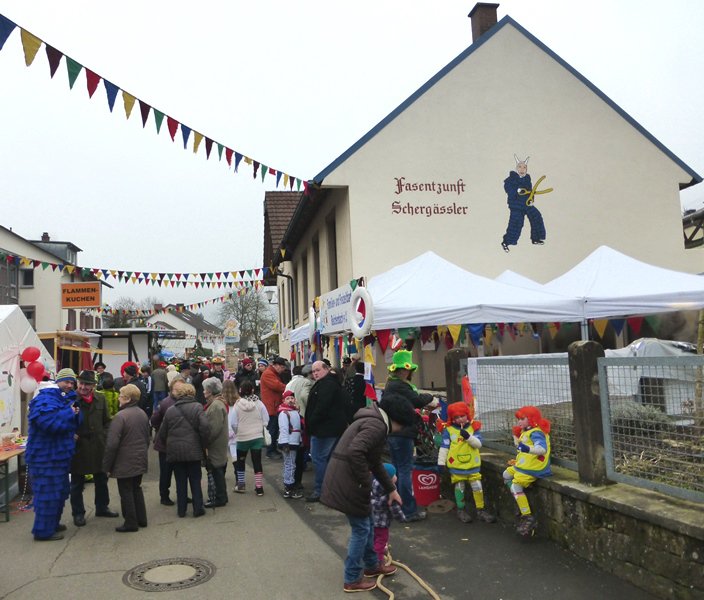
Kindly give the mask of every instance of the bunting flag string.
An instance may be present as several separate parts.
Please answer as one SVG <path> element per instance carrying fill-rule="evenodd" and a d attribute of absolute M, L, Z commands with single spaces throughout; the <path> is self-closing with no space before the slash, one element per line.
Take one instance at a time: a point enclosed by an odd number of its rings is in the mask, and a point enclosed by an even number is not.
<path fill-rule="evenodd" d="M 269 267 L 260 267 L 245 269 L 210 272 L 191 273 L 183 272 L 158 272 L 123 270 L 98 267 L 78 267 L 74 265 L 44 261 L 7 252 L 0 250 L 0 262 L 25 268 L 48 270 L 49 268 L 70 274 L 79 273 L 84 279 L 92 277 L 96 279 L 105 281 L 112 279 L 119 283 L 141 284 L 164 287 L 240 288 L 247 285 L 259 284 L 274 271 Z"/>
<path fill-rule="evenodd" d="M 88 311 L 97 315 L 123 315 L 133 317 L 149 317 L 160 314 L 190 311 L 197 310 L 211 304 L 224 303 L 237 296 L 242 296 L 251 291 L 261 289 L 260 285 L 253 285 L 218 297 L 191 304 L 185 305 L 168 306 L 160 309 L 140 309 L 130 310 L 113 308 L 107 304 L 99 308 Z M 147 324 L 148 327 L 158 327 L 152 324 Z"/>
<path fill-rule="evenodd" d="M 226 150 L 228 170 L 232 165 L 232 155 L 235 154 L 234 173 L 238 173 L 239 162 L 244 158 L 245 164 L 253 166 L 253 179 L 257 179 L 258 170 L 261 164 L 261 181 L 264 182 L 266 175 L 274 175 L 277 189 L 283 174 L 283 189 L 288 185 L 292 191 L 295 184 L 297 192 L 303 187 L 303 193 L 308 194 L 310 185 L 308 181 L 283 172 L 234 150 L 195 130 L 191 127 L 159 110 L 109 81 L 104 77 L 71 58 L 63 52 L 53 47 L 4 16 L 0 13 L 0 52 L 15 28 L 20 28 L 20 36 L 26 67 L 32 65 L 43 43 L 49 64 L 50 77 L 54 78 L 62 58 L 66 58 L 69 89 L 73 88 L 81 72 L 85 71 L 88 96 L 92 99 L 102 79 L 105 88 L 108 107 L 112 113 L 118 91 L 122 91 L 125 116 L 128 121 L 136 102 L 139 106 L 142 124 L 145 129 L 150 112 L 154 114 L 157 135 L 159 135 L 164 116 L 167 118 L 167 127 L 171 140 L 175 142 L 176 134 L 180 126 L 184 150 L 192 137 L 192 152 L 197 155 L 202 139 L 206 140 L 206 160 L 209 160 L 213 142 L 217 143 L 219 160 L 222 161 L 222 148 Z"/>

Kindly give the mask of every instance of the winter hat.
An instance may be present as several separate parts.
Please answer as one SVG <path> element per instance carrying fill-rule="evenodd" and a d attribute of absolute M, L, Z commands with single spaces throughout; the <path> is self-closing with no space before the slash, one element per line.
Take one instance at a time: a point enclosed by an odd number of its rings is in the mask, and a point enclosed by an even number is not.
<path fill-rule="evenodd" d="M 449 404 L 447 408 L 448 420 L 448 424 L 452 424 L 455 418 L 465 415 L 469 419 L 471 419 L 470 411 L 468 405 L 461 401 Z"/>
<path fill-rule="evenodd" d="M 179 372 L 175 370 L 171 370 L 173 371 L 167 371 L 166 375 L 168 384 L 172 384 L 171 383 L 175 378 L 180 376 Z"/>
<path fill-rule="evenodd" d="M 242 360 L 241 362 L 243 366 L 251 365 L 253 364 L 253 360 L 251 358 L 247 357 L 243 359 Z"/>
<path fill-rule="evenodd" d="M 546 434 L 550 432 L 551 425 L 549 420 L 543 418 L 539 409 L 534 406 L 527 405 L 521 408 L 515 413 L 515 417 L 520 420 L 520 419 L 527 418 L 530 426 L 539 428 Z"/>
<path fill-rule="evenodd" d="M 258 358 L 257 364 L 260 366 L 269 366 L 269 362 L 265 359 L 264 358 L 260 358 L 259 360 Z"/>
<path fill-rule="evenodd" d="M 384 467 L 386 470 L 390 478 L 392 478 L 397 475 L 396 469 L 394 465 L 389 463 L 384 463 Z"/>
<path fill-rule="evenodd" d="M 295 399 L 295 395 L 293 391 L 291 390 L 286 390 L 283 392 L 282 399 L 284 401 L 286 401 L 286 399 L 293 396 Z"/>
<path fill-rule="evenodd" d="M 76 384 L 76 375 L 74 371 L 70 368 L 64 368 L 59 371 L 56 376 L 55 382 L 64 381 L 72 381 Z"/>

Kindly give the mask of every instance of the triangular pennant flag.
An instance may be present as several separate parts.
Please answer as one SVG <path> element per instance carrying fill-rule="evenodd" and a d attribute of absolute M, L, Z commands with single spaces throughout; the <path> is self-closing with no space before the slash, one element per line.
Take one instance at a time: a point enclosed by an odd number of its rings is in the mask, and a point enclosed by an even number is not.
<path fill-rule="evenodd" d="M 157 109 L 153 108 L 152 110 L 153 110 L 155 121 L 157 133 L 158 134 L 160 133 L 160 129 L 162 125 L 164 117 L 165 116 L 163 112 L 157 110 Z"/>
<path fill-rule="evenodd" d="M 260 165 L 260 163 L 256 161 L 253 161 L 253 178 L 256 179 L 258 170 Z"/>
<path fill-rule="evenodd" d="M 111 113 L 113 110 L 116 98 L 119 88 L 114 84 L 103 78 L 103 81 L 106 92 L 108 102 Z"/>
<path fill-rule="evenodd" d="M 141 100 L 138 100 L 139 104 L 141 116 L 142 117 L 143 129 L 146 125 L 146 124 L 149 114 L 151 107 L 147 104 Z"/>
<path fill-rule="evenodd" d="M 456 345 L 457 344 L 460 337 L 460 332 L 463 326 L 459 325 L 449 325 L 448 327 L 450 335 L 451 335 L 453 343 Z"/>
<path fill-rule="evenodd" d="M 262 168 L 261 172 L 261 176 L 262 182 L 264 181 L 265 177 L 268 172 L 268 168 L 266 165 L 262 164 L 261 167 Z"/>
<path fill-rule="evenodd" d="M 252 159 L 246 156 L 243 156 L 243 157 L 245 164 L 250 165 L 252 165 L 253 161 Z"/>
<path fill-rule="evenodd" d="M 219 161 L 223 160 L 222 159 L 222 156 L 224 147 L 222 144 L 218 143 L 217 142 Z"/>
<path fill-rule="evenodd" d="M 66 57 L 67 71 L 68 73 L 70 89 L 72 89 L 79 74 L 83 67 L 79 63 L 67 56 Z"/>
<path fill-rule="evenodd" d="M 60 51 L 46 44 L 45 49 L 47 56 L 48 61 L 50 68 L 50 74 L 51 78 L 53 78 L 58 68 L 61 59 L 63 55 Z M 2 45 L 0 42 L 0 49 Z"/>
<path fill-rule="evenodd" d="M 282 176 L 282 172 L 280 171 L 278 171 L 276 175 L 276 187 L 278 188 L 280 180 Z"/>
<path fill-rule="evenodd" d="M 232 163 L 233 150 L 229 148 L 225 148 L 225 156 L 227 164 L 231 167 Z"/>
<path fill-rule="evenodd" d="M 302 183 L 303 183 L 304 190 L 304 194 L 306 194 L 306 196 L 309 192 L 309 182 L 304 180 Z M 298 187 L 299 191 L 300 189 L 300 184 Z M 301 180 L 298 180 L 299 184 Z"/>
<path fill-rule="evenodd" d="M 599 337 L 603 339 L 606 328 L 609 322 L 608 319 L 597 319 L 592 322 Z"/>
<path fill-rule="evenodd" d="M 90 70 L 86 68 L 86 75 L 87 89 L 90 99 L 93 96 L 97 88 L 101 78 L 99 75 Z"/>
<path fill-rule="evenodd" d="M 288 184 L 289 180 L 289 176 L 288 174 L 284 174 L 284 178 L 283 187 L 286 188 Z"/>
<path fill-rule="evenodd" d="M 206 137 L 205 140 L 206 155 L 206 159 L 209 159 L 211 152 L 213 143 L 212 139 Z"/>
<path fill-rule="evenodd" d="M 136 100 L 135 96 L 132 95 L 123 90 L 122 93 L 125 112 L 127 120 L 129 119 Z"/>
<path fill-rule="evenodd" d="M 2 15 L 0 15 L 0 50 L 2 50 L 4 44 L 12 32 L 16 28 L 16 24 Z"/>
<path fill-rule="evenodd" d="M 25 60 L 25 64 L 29 67 L 32 63 L 42 43 L 40 39 L 23 29 L 21 29 L 21 40 L 24 52 Z"/>
<path fill-rule="evenodd" d="M 183 138 L 184 149 L 188 148 L 187 147 L 188 138 L 189 138 L 191 132 L 191 128 L 188 127 L 182 124 L 181 123 L 182 140 Z"/>
<path fill-rule="evenodd" d="M 619 336 L 621 333 L 625 325 L 625 319 L 614 319 L 610 321 L 616 335 Z"/>
<path fill-rule="evenodd" d="M 383 355 L 386 351 L 390 337 L 391 330 L 387 329 L 388 330 L 382 330 L 376 331 L 377 341 L 378 339 L 380 349 Z"/>
<path fill-rule="evenodd" d="M 243 157 L 243 155 L 237 152 L 235 152 L 235 160 L 234 171 L 237 172 L 238 172 L 238 168 L 239 164 Z"/>
<path fill-rule="evenodd" d="M 179 122 L 171 117 L 167 116 L 167 125 L 169 133 L 171 137 L 172 141 L 175 141 L 175 136 L 178 129 Z"/>
<path fill-rule="evenodd" d="M 639 335 L 643 321 L 643 317 L 634 317 L 626 319 L 629 326 L 635 335 Z"/>
<path fill-rule="evenodd" d="M 203 135 L 197 132 L 194 132 L 194 138 L 193 153 L 196 154 L 198 150 L 200 144 L 203 139 Z"/>

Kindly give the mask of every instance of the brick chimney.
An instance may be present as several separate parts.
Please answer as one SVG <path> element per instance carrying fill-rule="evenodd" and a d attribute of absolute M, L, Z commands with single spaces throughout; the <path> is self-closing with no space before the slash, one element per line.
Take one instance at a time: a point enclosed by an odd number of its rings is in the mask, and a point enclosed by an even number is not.
<path fill-rule="evenodd" d="M 500 4 L 478 2 L 468 15 L 471 20 L 472 34 L 473 42 L 476 42 L 483 34 L 494 26 L 497 22 L 497 9 Z"/>
<path fill-rule="evenodd" d="M 43 232 L 41 239 L 42 242 L 48 242 L 50 241 L 50 237 L 48 233 L 49 232 Z"/>

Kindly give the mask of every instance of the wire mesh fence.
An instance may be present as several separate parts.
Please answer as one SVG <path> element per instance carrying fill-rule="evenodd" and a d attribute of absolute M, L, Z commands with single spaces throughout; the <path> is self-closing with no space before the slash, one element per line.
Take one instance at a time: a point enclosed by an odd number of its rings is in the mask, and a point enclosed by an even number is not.
<path fill-rule="evenodd" d="M 602 414 L 608 478 L 613 480 L 653 489 L 681 497 L 700 501 L 704 501 L 704 405 L 702 399 L 704 376 L 704 356 L 674 357 L 599 358 L 599 372 Z"/>
<path fill-rule="evenodd" d="M 534 405 L 540 409 L 544 417 L 551 421 L 552 458 L 555 463 L 576 470 L 577 464 L 570 381 L 567 355 L 562 354 L 539 357 L 483 358 L 469 359 L 469 377 L 474 387 L 477 416 L 482 422 L 482 433 L 485 446 L 510 452 L 514 451 L 511 429 L 516 423 L 515 413 L 521 406 Z"/>

